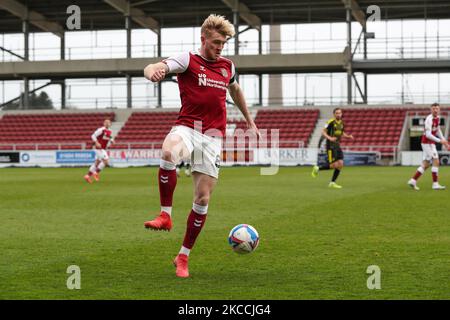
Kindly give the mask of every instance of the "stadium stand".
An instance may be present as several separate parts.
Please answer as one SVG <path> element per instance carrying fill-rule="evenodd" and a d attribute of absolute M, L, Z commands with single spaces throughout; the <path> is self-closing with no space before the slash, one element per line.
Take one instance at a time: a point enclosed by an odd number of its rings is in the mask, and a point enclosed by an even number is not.
<path fill-rule="evenodd" d="M 310 139 L 319 118 L 320 110 L 300 109 L 295 110 L 260 110 L 257 114 L 255 122 L 259 129 L 267 129 L 268 133 L 268 137 L 270 137 L 270 129 L 280 129 L 279 133 L 280 147 L 288 148 L 291 147 L 307 147 Z"/>
<path fill-rule="evenodd" d="M 292 148 L 305 147 L 308 145 L 310 138 L 319 118 L 319 110 L 299 109 L 282 110 L 276 109 L 258 110 L 255 119 L 255 123 L 261 132 L 263 139 L 267 139 L 266 142 L 259 142 L 259 147 L 272 147 L 272 130 L 279 129 L 279 147 L 284 148 Z M 227 139 L 225 143 L 225 147 L 244 147 L 242 140 L 238 141 L 236 134 L 237 130 L 246 130 L 247 126 L 245 121 L 234 119 L 228 122 L 228 127 L 232 126 L 234 129 L 227 132 Z M 245 146 L 248 146 L 248 140 L 245 140 Z"/>
<path fill-rule="evenodd" d="M 82 149 L 91 147 L 90 134 L 97 128 L 101 126 L 104 119 L 108 118 L 114 121 L 115 117 L 115 112 L 79 112 L 73 113 L 7 114 L 0 119 L 0 150 L 35 150 Z M 429 109 L 393 108 L 351 108 L 345 109 L 344 116 L 347 131 L 355 136 L 355 140 L 343 139 L 342 146 L 344 150 L 355 151 L 379 151 L 383 157 L 392 157 L 399 144 L 406 116 L 425 116 L 429 114 Z M 263 145 L 259 142 L 259 147 L 271 147 L 271 130 L 279 129 L 279 147 L 284 148 L 308 147 L 314 130 L 318 123 L 320 113 L 319 109 L 270 109 L 262 108 L 254 111 L 255 122 L 262 133 L 263 137 L 267 138 L 267 143 Z M 178 111 L 134 111 L 117 134 L 112 149 L 160 149 L 164 138 L 174 124 L 178 114 Z M 237 144 L 235 133 L 239 129 L 246 130 L 246 121 L 238 117 L 231 117 L 227 124 L 227 138 L 223 147 L 245 147 Z M 443 108 L 443 115 L 447 116 L 450 108 Z M 248 147 L 248 138 L 244 145 Z"/>
<path fill-rule="evenodd" d="M 111 148 L 118 149 L 136 149 L 161 148 L 163 140 L 174 124 L 177 118 L 178 112 L 133 112 L 115 138 L 115 143 Z"/>
<path fill-rule="evenodd" d="M 116 144 L 111 148 L 120 149 L 160 148 L 164 138 L 177 118 L 177 112 L 134 112 L 120 131 L 116 138 Z M 312 110 L 298 109 L 296 110 L 259 110 L 256 116 L 255 122 L 260 129 L 267 129 L 270 138 L 270 129 L 280 129 L 280 147 L 297 147 L 300 145 L 307 145 L 318 118 L 319 114 L 319 110 Z M 237 129 L 246 130 L 246 122 L 238 119 L 233 119 L 227 123 L 229 128 L 233 130 L 227 130 L 227 134 L 228 138 L 225 146 L 231 146 L 233 141 L 229 139 Z"/>
<path fill-rule="evenodd" d="M 104 119 L 108 118 L 114 121 L 115 116 L 114 112 L 103 112 L 99 113 L 64 113 L 40 114 L 4 115 L 0 120 L 0 150 L 7 150 L 44 150 L 69 149 L 80 149 L 89 148 L 92 144 L 90 136 L 97 128 L 102 126 Z"/>
<path fill-rule="evenodd" d="M 355 140 L 343 139 L 341 144 L 344 149 L 350 149 L 354 151 L 379 151 L 382 156 L 388 157 L 393 156 L 395 148 L 399 145 L 401 135 L 407 110 L 406 108 L 382 108 L 378 109 L 344 109 L 345 130 L 355 136 Z"/>
<path fill-rule="evenodd" d="M 267 139 L 267 147 L 271 147 L 271 130 L 279 129 L 279 139 L 280 143 L 279 147 L 287 148 L 292 147 L 307 146 L 318 119 L 319 117 L 319 110 L 298 109 L 294 110 L 259 110 L 256 115 L 255 122 L 261 132 L 263 137 Z M 236 126 L 236 129 L 246 130 L 246 122 L 242 120 L 240 121 L 230 122 Z M 231 141 L 228 145 L 232 145 Z"/>

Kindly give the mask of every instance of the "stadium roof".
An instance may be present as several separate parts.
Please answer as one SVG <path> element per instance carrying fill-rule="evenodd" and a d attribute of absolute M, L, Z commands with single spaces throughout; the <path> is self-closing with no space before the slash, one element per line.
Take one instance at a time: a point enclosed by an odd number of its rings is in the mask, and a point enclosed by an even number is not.
<path fill-rule="evenodd" d="M 93 30 L 124 29 L 124 13 L 127 9 L 127 0 L 0 0 L 0 33 L 15 33 L 22 32 L 21 20 L 28 14 L 31 20 L 30 32 L 49 31 L 57 34 L 66 29 L 67 7 L 74 4 L 79 6 L 81 10 L 81 31 Z M 344 0 L 276 0 L 272 1 L 262 0 L 239 0 L 241 4 L 240 8 L 241 14 L 240 23 L 244 25 L 257 23 L 270 24 L 313 23 L 324 22 L 344 22 L 346 17 L 344 6 Z M 199 26 L 205 17 L 211 13 L 222 14 L 232 20 L 232 9 L 234 0 L 130 0 L 130 11 L 133 18 L 132 28 L 142 28 L 146 27 L 152 29 L 163 28 Z M 361 9 L 360 14 L 365 11 L 368 6 L 376 4 L 381 8 L 381 19 L 439 19 L 450 18 L 450 0 L 352 0 L 353 3 L 357 3 Z"/>

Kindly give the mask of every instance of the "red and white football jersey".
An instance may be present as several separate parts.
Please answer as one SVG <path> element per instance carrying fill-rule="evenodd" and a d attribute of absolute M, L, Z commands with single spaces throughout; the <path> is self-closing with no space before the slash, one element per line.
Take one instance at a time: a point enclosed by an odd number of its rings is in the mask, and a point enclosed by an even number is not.
<path fill-rule="evenodd" d="M 94 144 L 97 140 L 101 145 L 101 149 L 107 149 L 108 145 L 109 142 L 113 140 L 112 136 L 112 132 L 111 130 L 104 127 L 101 127 L 96 130 L 91 137 L 94 142 Z M 97 149 L 98 149 L 95 145 L 93 146 Z"/>
<path fill-rule="evenodd" d="M 211 129 L 215 129 L 221 132 L 223 138 L 225 134 L 226 124 L 226 97 L 228 86 L 235 82 L 235 68 L 232 61 L 223 57 L 219 57 L 216 61 L 207 60 L 198 53 L 193 52 L 190 52 L 168 58 L 162 61 L 169 67 L 169 73 L 176 73 L 180 92 L 181 104 L 181 109 L 176 124 L 186 126 L 194 129 L 194 125 L 198 127 L 198 122 L 201 122 L 202 128 L 202 133 Z"/>
<path fill-rule="evenodd" d="M 435 117 L 431 114 L 426 118 L 424 126 L 425 125 L 424 131 L 425 130 L 421 140 L 421 143 L 426 144 L 434 144 L 440 141 L 440 139 L 442 135 L 442 133 L 439 126 L 440 122 L 440 117 Z M 435 138 L 436 140 L 428 138 L 427 135 L 427 131 L 432 134 Z"/>

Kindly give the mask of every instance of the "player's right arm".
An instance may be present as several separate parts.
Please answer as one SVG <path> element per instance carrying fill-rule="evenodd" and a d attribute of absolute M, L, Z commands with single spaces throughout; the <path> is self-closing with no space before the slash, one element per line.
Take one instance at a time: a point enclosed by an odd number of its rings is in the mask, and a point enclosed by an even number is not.
<path fill-rule="evenodd" d="M 166 63 L 160 62 L 159 62 L 155 64 L 149 64 L 144 70 L 144 77 L 153 82 L 158 82 L 164 79 L 167 73 L 169 73 L 169 68 Z"/>
<path fill-rule="evenodd" d="M 322 135 L 328 140 L 332 142 L 335 142 L 337 138 L 335 137 L 330 136 L 328 133 L 329 128 L 332 124 L 333 120 L 329 120 L 322 131 Z"/>
<path fill-rule="evenodd" d="M 445 138 L 442 137 L 440 138 L 437 137 L 432 134 L 432 117 L 430 116 L 426 118 L 425 125 L 425 135 L 428 139 L 433 141 L 437 143 L 440 143 L 446 146 L 448 146 L 448 143 Z"/>
<path fill-rule="evenodd" d="M 149 64 L 144 70 L 144 77 L 153 82 L 158 82 L 164 79 L 167 74 L 172 73 L 182 73 L 188 69 L 190 57 L 189 52 L 183 53 L 177 56 L 173 56 L 155 64 Z"/>

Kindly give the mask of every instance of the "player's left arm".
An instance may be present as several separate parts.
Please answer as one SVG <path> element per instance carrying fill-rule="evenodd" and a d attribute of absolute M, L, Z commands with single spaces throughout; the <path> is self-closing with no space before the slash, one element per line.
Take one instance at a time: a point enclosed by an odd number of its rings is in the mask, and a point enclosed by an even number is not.
<path fill-rule="evenodd" d="M 450 149 L 449 142 L 445 138 L 440 127 L 439 126 L 437 134 L 438 138 L 440 138 L 442 143 L 446 148 L 446 149 Z"/>
<path fill-rule="evenodd" d="M 344 126 L 343 133 L 343 137 L 346 138 L 353 140 L 354 138 L 352 134 L 347 134 L 345 130 L 345 128 Z"/>
<path fill-rule="evenodd" d="M 353 140 L 354 138 L 352 134 L 347 134 L 344 130 L 343 134 L 344 138 L 348 138 Z"/>
<path fill-rule="evenodd" d="M 251 130 L 255 131 L 255 133 L 260 137 L 260 133 L 255 123 L 251 116 L 246 103 L 245 97 L 241 88 L 239 84 L 236 81 L 232 83 L 228 87 L 230 95 L 234 102 L 241 112 L 245 118 L 248 126 Z"/>

